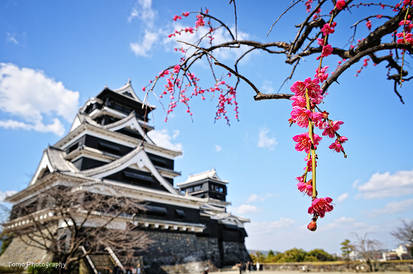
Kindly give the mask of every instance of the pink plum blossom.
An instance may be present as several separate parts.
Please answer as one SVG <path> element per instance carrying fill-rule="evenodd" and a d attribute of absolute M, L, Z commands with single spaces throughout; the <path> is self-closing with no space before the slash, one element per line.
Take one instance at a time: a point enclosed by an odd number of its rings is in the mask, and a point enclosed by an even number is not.
<path fill-rule="evenodd" d="M 321 30 L 321 32 L 322 32 L 324 36 L 326 36 L 332 33 L 334 33 L 334 27 L 336 26 L 336 22 L 332 22 L 331 24 L 325 23 Z"/>
<path fill-rule="evenodd" d="M 367 20 L 366 25 L 369 31 L 370 29 L 371 31 L 372 25 L 370 20 Z"/>
<path fill-rule="evenodd" d="M 337 6 L 335 6 L 337 10 L 342 10 L 346 5 L 346 4 L 345 0 L 337 0 L 336 5 Z"/>
<path fill-rule="evenodd" d="M 318 68 L 316 69 L 316 73 L 314 77 L 315 78 L 319 80 L 320 82 L 324 82 L 328 77 L 328 73 L 326 73 L 326 72 L 328 68 L 328 66 L 326 66 L 320 69 L 321 68 Z"/>
<path fill-rule="evenodd" d="M 334 49 L 330 46 L 332 45 L 326 44 L 328 45 L 323 46 L 322 50 L 321 57 L 326 57 L 332 54 L 333 50 Z"/>
<path fill-rule="evenodd" d="M 321 129 L 323 129 L 325 123 L 323 122 L 324 116 L 324 114 L 319 112 L 312 112 L 311 115 L 311 119 L 314 123 L 315 126 Z"/>
<path fill-rule="evenodd" d="M 334 138 L 335 136 L 335 132 L 338 131 L 341 125 L 345 123 L 341 121 L 336 121 L 332 122 L 326 123 L 325 128 L 322 134 L 324 136 L 328 135 L 330 138 Z"/>
<path fill-rule="evenodd" d="M 292 104 L 293 107 L 301 107 L 305 108 L 306 106 L 306 101 L 305 97 L 301 96 L 293 96 L 289 99 L 293 101 Z"/>
<path fill-rule="evenodd" d="M 311 111 L 305 108 L 299 107 L 293 107 L 293 109 L 291 113 L 291 118 L 296 122 L 298 126 L 305 128 L 307 128 L 308 127 L 309 119 L 311 116 Z"/>
<path fill-rule="evenodd" d="M 309 137 L 308 133 L 302 133 L 304 134 L 300 134 L 293 137 L 293 140 L 298 143 L 295 145 L 295 149 L 298 151 L 302 151 L 304 150 L 307 154 L 311 149 L 311 141 Z M 314 134 L 314 149 L 316 149 L 319 142 L 322 138 L 320 137 L 316 134 Z"/>
<path fill-rule="evenodd" d="M 200 15 L 195 16 L 197 17 L 197 21 L 195 23 L 196 28 L 200 27 L 205 25 L 205 23 L 203 19 L 203 17 L 204 16 Z"/>
<path fill-rule="evenodd" d="M 311 180 L 306 183 L 302 183 L 302 182 L 297 183 L 297 187 L 299 191 L 305 193 L 309 196 L 312 196 L 312 191 L 313 193 L 312 189 L 313 189 L 311 184 L 312 182 L 312 180 Z"/>
<path fill-rule="evenodd" d="M 348 140 L 348 138 L 344 136 L 340 136 L 342 137 L 337 138 L 335 142 L 330 145 L 329 148 L 335 150 L 337 152 L 344 152 L 344 150 L 342 146 L 342 144 Z"/>
<path fill-rule="evenodd" d="M 307 88 L 308 95 L 313 103 L 316 104 L 322 103 L 321 102 L 323 98 L 321 89 L 317 79 L 312 80 L 311 78 L 307 78 L 304 82 L 300 81 L 296 81 L 290 88 L 293 93 L 297 96 L 300 96 L 305 97 L 305 92 Z"/>
<path fill-rule="evenodd" d="M 333 201 L 330 197 L 325 197 L 327 198 L 317 198 L 312 201 L 312 205 L 308 208 L 308 213 L 311 214 L 316 214 L 322 218 L 323 217 L 324 217 L 326 212 L 328 212 L 332 211 L 334 207 L 331 204 L 332 200 Z"/>

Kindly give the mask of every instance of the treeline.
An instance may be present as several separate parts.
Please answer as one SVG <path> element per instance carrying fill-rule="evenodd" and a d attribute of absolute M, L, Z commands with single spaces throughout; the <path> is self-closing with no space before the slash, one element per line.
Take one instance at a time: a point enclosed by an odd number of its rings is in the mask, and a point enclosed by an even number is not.
<path fill-rule="evenodd" d="M 295 262 L 308 262 L 331 261 L 336 261 L 337 257 L 330 254 L 322 249 L 314 249 L 308 252 L 302 249 L 293 248 L 284 252 L 275 252 L 271 250 L 266 255 L 263 253 L 258 251 L 250 255 L 255 264 L 258 260 L 259 263 L 274 263 Z"/>

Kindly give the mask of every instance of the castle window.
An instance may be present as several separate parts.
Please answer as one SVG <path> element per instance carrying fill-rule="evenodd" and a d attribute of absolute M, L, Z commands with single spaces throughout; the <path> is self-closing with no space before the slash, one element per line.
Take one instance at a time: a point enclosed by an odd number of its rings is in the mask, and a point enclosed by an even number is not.
<path fill-rule="evenodd" d="M 158 206 L 146 205 L 145 208 L 145 212 L 148 214 L 162 216 L 167 214 L 167 209 L 163 207 Z"/>
<path fill-rule="evenodd" d="M 98 143 L 100 148 L 103 150 L 104 150 L 111 153 L 120 153 L 120 147 L 114 144 L 112 144 L 105 142 L 99 141 Z"/>
<path fill-rule="evenodd" d="M 193 191 L 200 191 L 202 189 L 202 185 L 196 185 L 198 186 L 194 186 Z"/>
<path fill-rule="evenodd" d="M 216 192 L 223 193 L 224 191 L 224 187 L 223 186 L 215 185 L 214 184 L 214 189 Z"/>
<path fill-rule="evenodd" d="M 184 218 L 185 217 L 185 213 L 184 210 L 179 209 L 175 209 L 175 211 L 176 215 L 180 218 Z"/>
<path fill-rule="evenodd" d="M 68 148 L 66 152 L 68 154 L 78 148 L 79 144 L 80 143 L 75 143 L 75 144 Z"/>
<path fill-rule="evenodd" d="M 133 172 L 127 171 L 123 171 L 123 174 L 127 177 L 133 179 L 135 179 L 145 181 L 152 182 L 153 180 L 151 176 L 140 174 Z"/>

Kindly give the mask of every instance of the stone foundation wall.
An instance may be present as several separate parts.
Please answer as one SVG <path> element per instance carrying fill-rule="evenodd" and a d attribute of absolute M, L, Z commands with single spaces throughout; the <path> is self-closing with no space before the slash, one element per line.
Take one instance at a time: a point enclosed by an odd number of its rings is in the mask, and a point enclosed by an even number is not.
<path fill-rule="evenodd" d="M 223 242 L 224 256 L 224 260 L 223 265 L 234 265 L 238 263 L 243 262 L 251 261 L 249 254 L 246 248 L 244 243 L 236 242 Z"/>
<path fill-rule="evenodd" d="M 263 270 L 272 271 L 289 271 L 312 272 L 370 272 L 370 267 L 367 263 L 363 262 L 321 262 L 319 263 L 285 263 L 263 264 Z M 413 260 L 406 261 L 397 261 L 375 262 L 373 263 L 374 271 L 385 272 L 413 272 Z"/>
<path fill-rule="evenodd" d="M 28 265 L 31 263 L 46 263 L 52 261 L 52 256 L 42 249 L 31 246 L 28 245 L 18 238 L 14 238 L 3 254 L 0 257 L 0 266 L 12 266 L 17 263 L 18 264 Z"/>
<path fill-rule="evenodd" d="M 217 240 L 213 238 L 199 237 L 194 234 L 181 233 L 175 232 L 165 232 L 149 231 L 148 234 L 149 239 L 153 241 L 148 249 L 140 254 L 143 258 L 144 265 L 158 268 L 163 265 L 169 265 L 184 264 L 196 262 L 210 261 L 215 265 L 220 263 L 219 258 L 219 253 Z"/>
<path fill-rule="evenodd" d="M 199 236 L 195 234 L 187 233 L 171 232 L 145 231 L 149 239 L 153 241 L 148 249 L 134 254 L 135 258 L 142 257 L 146 273 L 202 273 L 207 266 L 211 270 L 224 265 L 233 265 L 241 261 L 246 261 L 250 259 L 244 243 L 234 242 L 223 242 L 223 255 L 224 261 L 221 262 L 218 240 L 214 238 Z M 129 260 L 132 266 L 134 264 L 133 260 Z"/>

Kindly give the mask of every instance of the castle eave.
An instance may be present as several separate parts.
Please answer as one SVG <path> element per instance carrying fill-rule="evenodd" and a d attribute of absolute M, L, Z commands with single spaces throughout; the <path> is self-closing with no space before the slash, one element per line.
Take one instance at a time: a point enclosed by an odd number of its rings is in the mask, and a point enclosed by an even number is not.
<path fill-rule="evenodd" d="M 26 188 L 18 192 L 13 195 L 6 197 L 5 201 L 11 203 L 17 203 L 22 201 L 35 195 L 44 189 L 54 184 L 62 184 L 59 182 L 65 182 L 64 185 L 73 185 L 87 182 L 94 179 L 87 178 L 79 175 L 57 172 L 53 172 L 38 180 L 34 184 L 30 185 Z"/>

